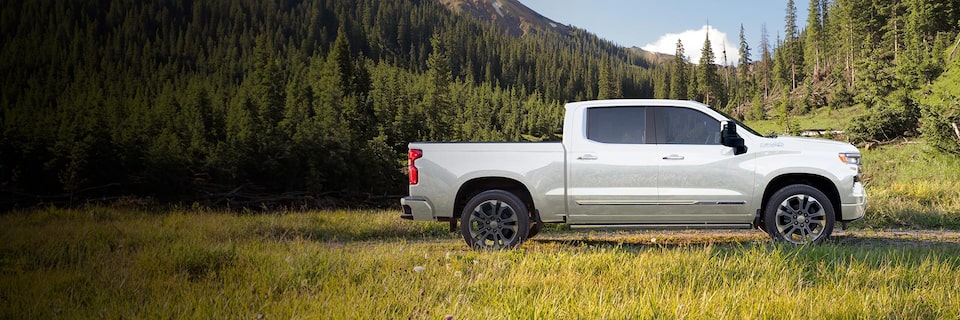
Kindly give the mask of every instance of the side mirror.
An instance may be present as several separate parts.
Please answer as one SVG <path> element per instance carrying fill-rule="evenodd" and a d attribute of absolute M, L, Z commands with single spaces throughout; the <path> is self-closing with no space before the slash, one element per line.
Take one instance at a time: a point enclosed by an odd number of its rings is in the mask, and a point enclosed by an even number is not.
<path fill-rule="evenodd" d="M 737 126 L 732 122 L 728 121 L 729 122 L 724 122 L 723 127 L 721 131 L 721 144 L 725 146 L 734 148 L 734 154 L 739 155 L 747 152 L 747 147 L 746 147 L 744 139 L 738 135 L 736 130 Z"/>

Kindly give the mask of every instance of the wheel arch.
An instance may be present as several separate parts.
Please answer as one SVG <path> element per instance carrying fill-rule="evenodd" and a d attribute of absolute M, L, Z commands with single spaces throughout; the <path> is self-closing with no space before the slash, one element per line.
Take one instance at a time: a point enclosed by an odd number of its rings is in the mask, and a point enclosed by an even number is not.
<path fill-rule="evenodd" d="M 531 215 L 536 215 L 536 212 L 533 198 L 527 187 L 522 183 L 514 179 L 502 177 L 483 177 L 479 178 L 475 178 L 464 183 L 457 192 L 454 202 L 452 219 L 456 219 L 460 218 L 462 212 L 469 201 L 476 195 L 489 190 L 503 190 L 511 193 L 515 195 L 524 203 Z"/>
<path fill-rule="evenodd" d="M 814 174 L 809 174 L 795 173 L 781 175 L 771 180 L 767 185 L 763 194 L 760 210 L 762 212 L 767 205 L 771 197 L 778 191 L 787 186 L 797 184 L 807 185 L 817 189 L 825 194 L 829 199 L 834 210 L 836 221 L 841 221 L 842 215 L 839 191 L 833 181 L 826 177 Z"/>

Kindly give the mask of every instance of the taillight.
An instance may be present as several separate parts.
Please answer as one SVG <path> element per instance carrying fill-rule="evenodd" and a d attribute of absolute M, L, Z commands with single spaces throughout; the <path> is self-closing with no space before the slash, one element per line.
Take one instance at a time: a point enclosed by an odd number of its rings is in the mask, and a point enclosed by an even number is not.
<path fill-rule="evenodd" d="M 415 164 L 416 159 L 421 158 L 423 154 L 422 150 L 418 149 L 410 149 L 408 153 L 408 166 L 409 180 L 409 184 L 412 185 L 418 184 L 419 179 L 418 170 Z"/>

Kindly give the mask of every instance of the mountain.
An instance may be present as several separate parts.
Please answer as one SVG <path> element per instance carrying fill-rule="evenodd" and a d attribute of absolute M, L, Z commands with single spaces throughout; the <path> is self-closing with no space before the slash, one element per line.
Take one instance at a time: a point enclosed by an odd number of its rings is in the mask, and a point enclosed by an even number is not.
<path fill-rule="evenodd" d="M 657 52 L 647 51 L 635 46 L 633 46 L 627 49 L 629 51 L 635 53 L 656 64 L 661 64 L 661 65 L 669 63 L 673 59 L 674 55 L 662 53 Z"/>
<path fill-rule="evenodd" d="M 651 52 L 635 47 L 621 47 L 600 38 L 586 30 L 567 25 L 544 16 L 524 5 L 517 0 L 438 0 L 443 6 L 456 13 L 472 17 L 480 21 L 491 25 L 514 37 L 531 34 L 550 35 L 558 35 L 567 39 L 569 45 L 578 41 L 577 37 L 595 38 L 598 42 L 605 42 L 602 47 L 611 54 L 621 56 L 639 63 L 642 67 L 647 68 L 668 63 L 673 55 Z"/>
<path fill-rule="evenodd" d="M 562 34 L 569 34 L 572 29 L 568 26 L 547 18 L 516 0 L 439 0 L 441 4 L 455 12 L 472 16 L 482 21 L 489 21 L 509 34 L 515 36 L 526 34 L 542 32 L 558 32 Z"/>

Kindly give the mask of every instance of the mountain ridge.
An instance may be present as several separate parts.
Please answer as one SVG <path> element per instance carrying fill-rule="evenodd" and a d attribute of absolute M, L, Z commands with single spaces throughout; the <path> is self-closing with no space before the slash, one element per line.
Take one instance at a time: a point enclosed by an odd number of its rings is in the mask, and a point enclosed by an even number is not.
<path fill-rule="evenodd" d="M 438 0 L 442 5 L 455 12 L 472 16 L 482 21 L 487 21 L 503 29 L 512 36 L 519 36 L 527 34 L 552 31 L 567 35 L 572 31 L 571 27 L 548 18 L 524 5 L 516 0 Z"/>
<path fill-rule="evenodd" d="M 536 11 L 524 5 L 519 0 L 436 0 L 442 5 L 455 13 L 467 15 L 500 28 L 507 34 L 516 37 L 531 34 L 536 34 L 548 32 L 554 32 L 566 36 L 572 36 L 577 29 L 590 33 L 589 31 L 559 22 L 543 15 Z M 602 40 L 606 41 L 626 52 L 635 54 L 653 63 L 662 65 L 668 63 L 674 55 L 648 51 L 635 46 L 629 47 L 619 45 L 597 36 Z"/>

